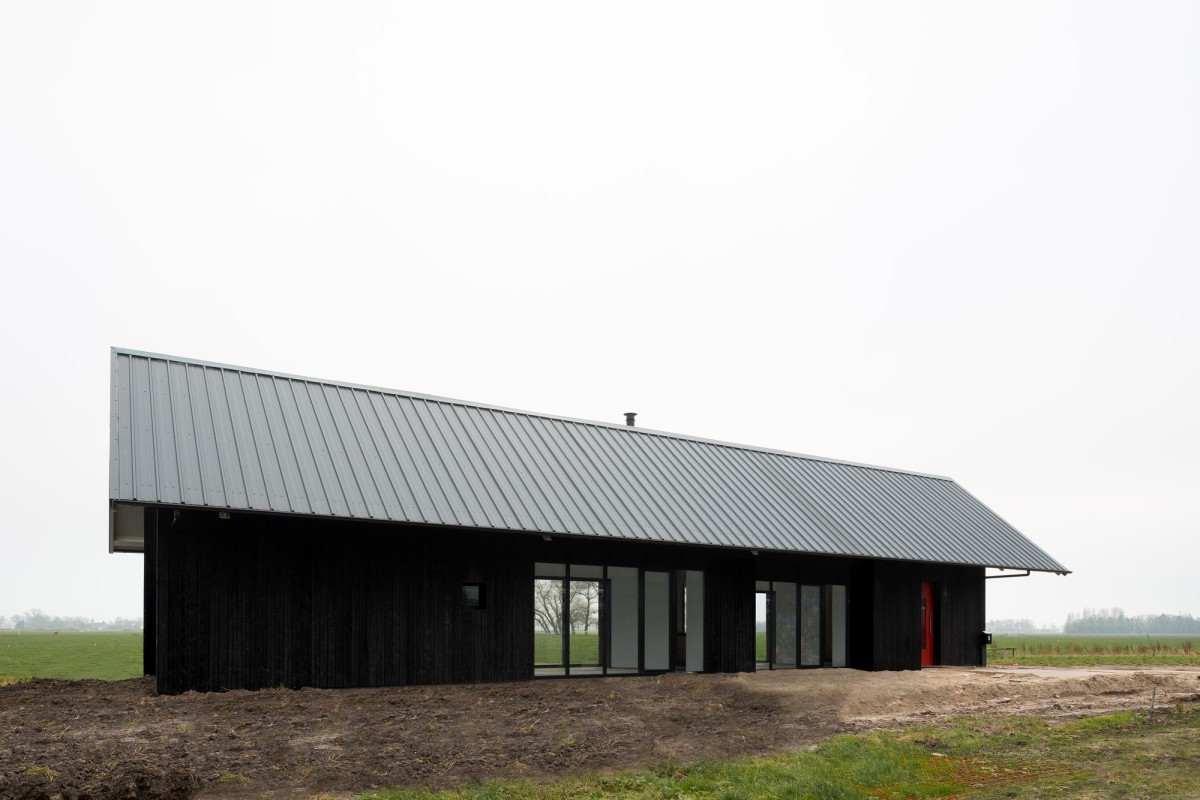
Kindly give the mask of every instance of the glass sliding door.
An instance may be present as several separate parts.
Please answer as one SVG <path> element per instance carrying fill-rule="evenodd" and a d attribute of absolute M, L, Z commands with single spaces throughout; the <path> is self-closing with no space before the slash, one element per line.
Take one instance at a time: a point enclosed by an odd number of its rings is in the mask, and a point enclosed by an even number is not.
<path fill-rule="evenodd" d="M 534 675 L 565 674 L 566 644 L 564 618 L 565 579 L 560 578 L 534 578 Z"/>
<path fill-rule="evenodd" d="M 704 572 L 693 570 L 643 570 L 638 568 L 541 563 L 534 564 L 533 601 L 534 648 L 533 669 L 534 676 L 563 676 L 629 674 L 678 670 L 704 671 Z"/>
<path fill-rule="evenodd" d="M 670 572 L 644 571 L 644 609 L 643 668 L 647 671 L 667 671 L 671 669 L 672 634 L 671 627 L 671 577 Z"/>
<path fill-rule="evenodd" d="M 602 582 L 598 580 L 579 580 L 572 578 L 569 582 L 569 605 L 567 617 L 568 629 L 568 663 L 571 674 L 603 674 L 603 655 L 602 608 Z"/>
<path fill-rule="evenodd" d="M 801 586 L 800 599 L 800 666 L 820 666 L 821 662 L 821 586 Z"/>
<path fill-rule="evenodd" d="M 773 646 L 772 616 L 770 582 L 766 581 L 756 581 L 754 629 L 755 633 L 755 663 L 756 669 L 770 669 Z"/>
<path fill-rule="evenodd" d="M 773 582 L 774 613 L 774 643 L 773 668 L 795 668 L 797 664 L 798 615 L 796 583 Z"/>
<path fill-rule="evenodd" d="M 608 567 L 608 583 L 607 605 L 609 622 L 608 653 L 608 673 L 637 673 L 639 669 L 639 572 L 637 568 L 625 567 Z"/>
<path fill-rule="evenodd" d="M 830 646 L 829 665 L 833 667 L 846 667 L 846 585 L 831 585 L 826 587 L 828 594 L 826 600 L 826 623 L 829 634 Z"/>
<path fill-rule="evenodd" d="M 846 626 L 847 610 L 847 591 L 844 585 L 798 585 L 792 582 L 770 581 L 756 581 L 755 607 L 756 669 L 790 669 L 798 667 L 845 666 L 847 658 Z"/>
<path fill-rule="evenodd" d="M 687 571 L 685 593 L 686 645 L 686 670 L 692 672 L 702 672 L 704 668 L 704 573 L 700 571 Z"/>

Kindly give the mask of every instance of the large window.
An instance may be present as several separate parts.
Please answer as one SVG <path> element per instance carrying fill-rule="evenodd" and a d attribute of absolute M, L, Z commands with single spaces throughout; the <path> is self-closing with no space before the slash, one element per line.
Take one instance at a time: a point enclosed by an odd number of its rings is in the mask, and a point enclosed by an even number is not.
<path fill-rule="evenodd" d="M 682 669 L 703 670 L 703 573 L 698 571 L 645 570 L 634 567 L 612 567 L 538 562 L 534 568 L 534 675 L 539 676 L 565 676 L 636 673 Z"/>
<path fill-rule="evenodd" d="M 846 666 L 846 587 L 841 585 L 800 585 L 790 582 L 757 581 L 755 599 L 755 669 L 785 669 L 798 667 Z"/>
<path fill-rule="evenodd" d="M 537 578 L 534 582 L 534 668 L 556 667 L 561 669 L 564 665 L 563 645 L 564 641 L 563 608 L 566 581 L 555 578 Z"/>

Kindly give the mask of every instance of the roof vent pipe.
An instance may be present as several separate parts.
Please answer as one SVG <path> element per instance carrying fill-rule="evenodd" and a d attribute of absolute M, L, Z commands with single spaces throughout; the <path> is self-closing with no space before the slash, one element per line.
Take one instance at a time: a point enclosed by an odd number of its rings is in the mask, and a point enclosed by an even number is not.
<path fill-rule="evenodd" d="M 625 412 L 626 425 L 631 427 L 635 426 L 635 417 L 637 416 L 636 412 Z"/>

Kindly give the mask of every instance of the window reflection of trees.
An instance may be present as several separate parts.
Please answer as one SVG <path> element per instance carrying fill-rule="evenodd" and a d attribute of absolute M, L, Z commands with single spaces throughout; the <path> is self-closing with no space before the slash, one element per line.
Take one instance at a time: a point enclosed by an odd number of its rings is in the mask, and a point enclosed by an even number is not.
<path fill-rule="evenodd" d="M 567 601 L 569 632 L 588 634 L 598 631 L 600 618 L 600 583 L 596 581 L 569 581 Z M 534 610 L 536 630 L 546 633 L 559 634 L 563 632 L 563 587 L 564 581 L 560 579 L 536 579 L 534 583 Z"/>

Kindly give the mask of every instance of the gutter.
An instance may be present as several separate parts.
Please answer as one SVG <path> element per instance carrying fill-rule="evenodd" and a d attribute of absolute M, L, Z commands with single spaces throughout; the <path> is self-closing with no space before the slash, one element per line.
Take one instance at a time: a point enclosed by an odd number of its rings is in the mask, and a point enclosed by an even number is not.
<path fill-rule="evenodd" d="M 985 575 L 984 580 L 991 579 L 1018 578 L 1030 577 L 1031 570 L 1026 570 L 1023 574 L 992 575 Z"/>

